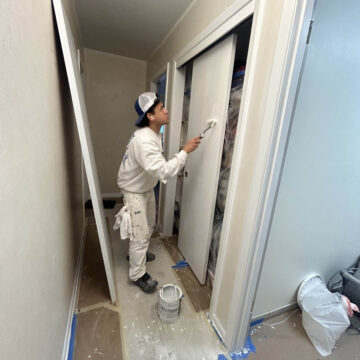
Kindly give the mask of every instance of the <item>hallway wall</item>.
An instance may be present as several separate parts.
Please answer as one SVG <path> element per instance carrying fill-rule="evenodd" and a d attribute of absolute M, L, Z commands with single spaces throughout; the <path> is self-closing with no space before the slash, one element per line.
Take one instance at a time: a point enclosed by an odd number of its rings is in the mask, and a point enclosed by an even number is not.
<path fill-rule="evenodd" d="M 62 54 L 55 23 L 51 1 L 39 1 L 1 0 L 0 5 L 0 65 L 1 69 L 0 78 L 0 176 L 1 180 L 0 195 L 0 215 L 1 219 L 0 236 L 0 335 L 1 357 L 8 360 L 38 360 L 61 359 L 72 293 L 83 222 L 81 163 L 80 150 Z M 65 5 L 70 14 L 74 9 L 72 0 L 66 0 Z M 70 18 L 73 30 L 77 29 L 73 12 Z M 80 36 L 77 32 L 75 38 L 79 42 Z"/>
<path fill-rule="evenodd" d="M 135 128 L 134 124 L 137 118 L 137 114 L 134 108 L 135 101 L 139 94 L 145 91 L 146 71 L 146 61 L 139 60 L 93 50 L 85 49 L 85 72 L 86 102 L 99 179 L 102 194 L 109 194 L 120 193 L 116 183 L 117 173 L 129 139 Z"/>

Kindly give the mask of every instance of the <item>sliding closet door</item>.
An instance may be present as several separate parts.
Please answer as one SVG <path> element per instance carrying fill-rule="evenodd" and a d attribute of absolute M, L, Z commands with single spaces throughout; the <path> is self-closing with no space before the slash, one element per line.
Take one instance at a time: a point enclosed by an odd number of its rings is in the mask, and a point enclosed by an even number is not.
<path fill-rule="evenodd" d="M 188 139 L 198 135 L 206 128 L 208 119 L 215 119 L 218 123 L 206 133 L 199 148 L 188 156 L 184 171 L 184 180 L 181 207 L 181 215 L 178 247 L 194 272 L 201 284 L 205 284 L 209 250 L 211 239 L 213 220 L 221 160 L 231 84 L 232 75 L 236 45 L 236 36 L 232 35 L 193 61 L 193 67 L 191 97 L 189 112 Z"/>

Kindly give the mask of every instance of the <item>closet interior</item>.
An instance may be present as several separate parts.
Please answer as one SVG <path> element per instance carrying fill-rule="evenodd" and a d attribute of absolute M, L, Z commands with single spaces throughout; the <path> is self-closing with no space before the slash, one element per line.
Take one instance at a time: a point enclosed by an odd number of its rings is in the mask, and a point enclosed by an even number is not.
<path fill-rule="evenodd" d="M 252 22 L 252 16 L 242 23 L 230 33 L 199 55 L 200 56 L 230 36 L 236 35 L 236 48 L 231 83 L 224 137 L 216 198 L 214 206 L 214 214 L 212 224 L 209 224 L 212 228 L 208 258 L 206 282 L 212 286 L 215 275 L 222 227 L 224 216 L 227 192 L 236 135 L 239 124 L 239 113 L 245 74 L 246 72 L 246 61 L 248 52 Z M 183 110 L 180 143 L 180 148 L 183 147 L 188 139 L 197 134 L 188 134 L 189 120 L 189 111 L 192 98 L 192 85 L 193 63 L 196 58 L 183 65 L 186 69 L 184 94 L 183 101 Z M 186 167 L 178 176 L 177 180 L 175 201 L 174 218 L 174 233 L 179 235 L 180 227 L 180 218 L 182 205 L 184 177 L 186 176 Z M 196 217 L 197 213 L 192 215 Z"/>

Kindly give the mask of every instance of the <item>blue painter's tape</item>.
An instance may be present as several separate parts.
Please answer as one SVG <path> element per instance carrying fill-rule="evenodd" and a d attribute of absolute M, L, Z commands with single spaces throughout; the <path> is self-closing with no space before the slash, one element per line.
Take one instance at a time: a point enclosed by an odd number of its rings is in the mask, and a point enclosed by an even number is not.
<path fill-rule="evenodd" d="M 74 347 L 75 341 L 75 337 L 77 321 L 77 316 L 78 315 L 74 314 L 71 327 L 71 334 L 69 347 L 68 356 L 68 360 L 72 360 L 73 359 Z"/>
<path fill-rule="evenodd" d="M 250 327 L 252 327 L 261 323 L 264 321 L 264 318 L 263 318 L 256 320 L 250 323 Z"/>
<path fill-rule="evenodd" d="M 246 342 L 244 348 L 241 352 L 237 353 L 231 353 L 230 355 L 232 360 L 247 359 L 250 353 L 256 353 L 256 349 L 249 335 L 246 340 Z"/>
<path fill-rule="evenodd" d="M 250 337 L 251 336 L 248 336 L 244 347 L 242 351 L 238 352 L 230 353 L 229 355 L 232 360 L 234 360 L 247 359 L 250 353 L 256 353 L 256 349 Z M 221 354 L 218 356 L 218 360 L 223 360 L 227 359 L 225 355 Z"/>
<path fill-rule="evenodd" d="M 177 264 L 172 266 L 172 268 L 181 268 L 189 266 L 187 262 L 183 260 L 181 260 L 177 262 Z"/>
<path fill-rule="evenodd" d="M 218 331 L 214 325 L 214 324 L 210 317 L 209 318 L 209 313 L 206 314 L 211 326 L 212 326 L 213 329 L 215 333 L 219 339 L 222 345 L 223 343 L 224 345 L 224 342 L 221 336 Z M 220 353 L 219 357 L 221 355 Z"/>

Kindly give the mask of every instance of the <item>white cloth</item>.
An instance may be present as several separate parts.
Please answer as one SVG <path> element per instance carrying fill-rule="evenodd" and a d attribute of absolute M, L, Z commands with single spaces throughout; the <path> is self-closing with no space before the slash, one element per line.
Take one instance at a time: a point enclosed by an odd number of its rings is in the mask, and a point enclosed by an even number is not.
<path fill-rule="evenodd" d="M 126 204 L 120 210 L 115 216 L 115 223 L 113 227 L 114 231 L 119 229 L 120 234 L 120 238 L 124 240 L 127 239 L 131 239 L 132 237 L 132 225 L 130 212 Z"/>
<path fill-rule="evenodd" d="M 129 270 L 129 276 L 130 280 L 135 281 L 144 275 L 146 271 L 146 255 L 155 222 L 155 198 L 153 190 L 140 194 L 133 193 L 122 190 L 124 197 L 125 207 L 126 205 L 131 216 L 132 230 L 132 235 L 129 242 L 129 261 L 130 265 Z"/>
<path fill-rule="evenodd" d="M 144 127 L 135 131 L 130 139 L 117 176 L 117 184 L 119 188 L 132 193 L 144 193 L 153 189 L 159 180 L 166 184 L 168 179 L 176 175 L 183 167 L 187 158 L 187 153 L 183 150 L 176 154 L 173 159 L 166 161 L 162 154 L 162 148 L 161 135 L 157 133 L 148 127 Z"/>

